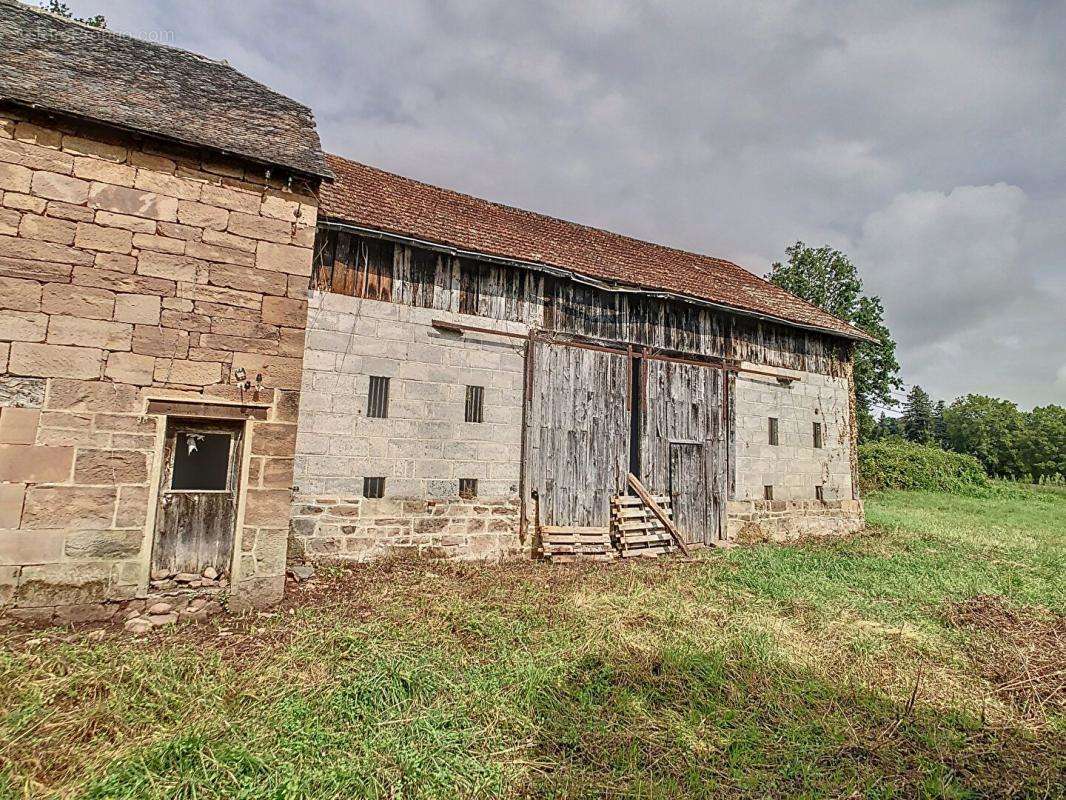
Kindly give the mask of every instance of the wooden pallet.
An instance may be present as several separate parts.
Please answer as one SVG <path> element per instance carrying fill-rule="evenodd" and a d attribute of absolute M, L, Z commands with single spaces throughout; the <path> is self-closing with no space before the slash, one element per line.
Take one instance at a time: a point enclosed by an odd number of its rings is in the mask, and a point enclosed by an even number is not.
<path fill-rule="evenodd" d="M 620 495 L 611 499 L 611 536 L 621 558 L 646 557 L 651 558 L 671 552 L 674 546 L 670 534 L 638 496 Z M 668 518 L 673 520 L 669 496 L 653 496 L 653 501 L 661 507 Z"/>
<path fill-rule="evenodd" d="M 587 527 L 541 526 L 540 530 L 544 555 L 554 563 L 571 563 L 581 561 L 614 561 L 619 555 L 612 544 L 610 528 Z"/>

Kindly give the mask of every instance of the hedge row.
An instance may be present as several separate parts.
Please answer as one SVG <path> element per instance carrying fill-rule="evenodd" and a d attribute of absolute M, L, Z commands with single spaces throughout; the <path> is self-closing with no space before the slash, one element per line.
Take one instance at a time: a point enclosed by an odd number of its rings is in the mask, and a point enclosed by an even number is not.
<path fill-rule="evenodd" d="M 896 490 L 922 490 L 972 494 L 987 491 L 991 486 L 989 479 L 979 461 L 972 456 L 951 452 L 932 446 L 925 446 L 905 441 L 886 440 L 860 445 L 859 450 L 860 487 L 863 491 Z"/>

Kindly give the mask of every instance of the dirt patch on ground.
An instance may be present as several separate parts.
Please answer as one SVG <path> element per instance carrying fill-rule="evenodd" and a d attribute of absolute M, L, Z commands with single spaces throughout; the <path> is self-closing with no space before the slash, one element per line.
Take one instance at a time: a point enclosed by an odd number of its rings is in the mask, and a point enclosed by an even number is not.
<path fill-rule="evenodd" d="M 991 683 L 997 696 L 1027 716 L 1046 716 L 1048 712 L 1066 713 L 1066 616 L 1038 607 L 1010 606 L 998 595 L 977 595 L 967 600 L 949 605 L 945 614 L 951 625 L 976 632 L 971 658 L 981 675 Z"/>

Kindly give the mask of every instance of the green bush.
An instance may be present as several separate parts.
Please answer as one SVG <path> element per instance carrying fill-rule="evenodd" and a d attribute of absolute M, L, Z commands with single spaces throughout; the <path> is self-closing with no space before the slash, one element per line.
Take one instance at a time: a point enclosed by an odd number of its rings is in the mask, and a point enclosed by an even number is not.
<path fill-rule="evenodd" d="M 984 494 L 993 487 L 980 462 L 972 456 L 946 451 L 934 446 L 927 446 L 899 440 L 883 440 L 861 445 L 859 449 L 860 487 L 865 491 L 894 490 L 923 490 L 949 492 L 963 494 Z"/>

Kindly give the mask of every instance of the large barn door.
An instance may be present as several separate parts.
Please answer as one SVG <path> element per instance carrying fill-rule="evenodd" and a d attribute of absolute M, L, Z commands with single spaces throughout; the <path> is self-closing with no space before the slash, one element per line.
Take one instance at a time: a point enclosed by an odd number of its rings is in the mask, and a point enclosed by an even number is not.
<path fill-rule="evenodd" d="M 552 343 L 531 339 L 532 382 L 527 430 L 527 448 L 529 489 L 536 492 L 540 525 L 608 527 L 611 496 L 625 493 L 625 478 L 629 464 L 628 357 L 625 353 Z"/>
<path fill-rule="evenodd" d="M 726 442 L 723 414 L 723 374 L 718 368 L 653 358 L 646 359 L 645 391 L 640 404 L 643 408 L 640 445 L 641 479 L 651 492 L 670 494 L 679 531 L 691 542 L 710 543 L 723 537 L 726 490 Z"/>

